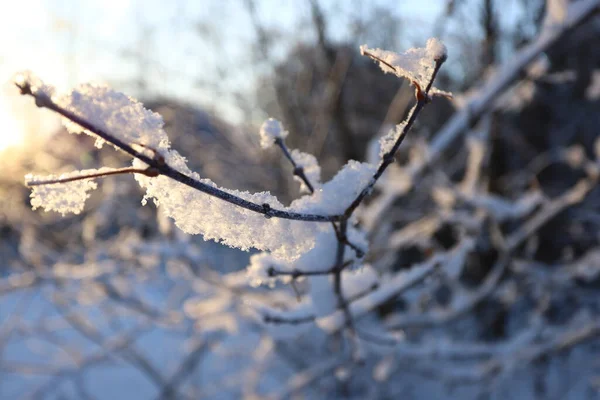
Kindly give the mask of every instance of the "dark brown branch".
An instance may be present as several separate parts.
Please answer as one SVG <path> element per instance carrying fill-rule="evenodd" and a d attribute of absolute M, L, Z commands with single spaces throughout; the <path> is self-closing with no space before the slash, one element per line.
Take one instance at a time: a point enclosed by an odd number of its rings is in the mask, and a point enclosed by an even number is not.
<path fill-rule="evenodd" d="M 292 220 L 319 222 L 329 222 L 342 220 L 342 216 L 338 215 L 330 216 L 291 212 L 272 208 L 267 204 L 257 204 L 234 195 L 218 188 L 208 185 L 178 171 L 156 157 L 150 157 L 137 150 L 129 144 L 95 126 L 90 122 L 53 102 L 46 94 L 40 94 L 32 92 L 30 84 L 28 82 L 21 84 L 16 84 L 24 95 L 31 95 L 36 101 L 36 105 L 53 111 L 68 119 L 74 123 L 91 132 L 116 147 L 147 164 L 160 174 L 207 194 L 235 205 L 266 216 Z"/>
<path fill-rule="evenodd" d="M 424 93 L 418 85 L 416 85 L 416 96 L 417 102 L 411 110 L 406 123 L 392 148 L 384 155 L 378 168 L 371 180 L 344 212 L 344 217 L 348 219 L 365 198 L 371 193 L 372 189 L 377 181 L 382 175 L 390 164 L 393 163 L 395 154 L 406 136 L 414 124 L 420 112 L 429 101 L 429 92 L 440 68 L 446 58 L 435 60 L 435 67 Z"/>
<path fill-rule="evenodd" d="M 337 240 L 343 243 L 353 249 L 357 258 L 361 258 L 364 257 L 365 253 L 363 249 L 349 241 L 346 234 L 342 235 L 336 224 L 337 223 L 332 222 L 332 225 L 336 235 Z"/>
<path fill-rule="evenodd" d="M 348 303 L 344 297 L 342 286 L 342 276 L 343 268 L 337 268 L 334 273 L 334 291 L 338 301 L 338 306 L 343 312 L 345 320 L 345 325 L 349 330 L 351 336 L 355 337 L 356 334 L 351 313 L 348 306 Z M 345 248 L 345 244 L 343 240 L 346 236 L 347 228 L 347 220 L 345 219 L 340 222 L 339 230 L 336 233 L 339 239 L 338 242 L 336 258 L 336 265 L 341 266 L 344 258 Z"/>
<path fill-rule="evenodd" d="M 26 185 L 30 187 L 35 186 L 57 184 L 66 183 L 81 180 L 90 179 L 109 176 L 115 175 L 135 173 L 145 175 L 149 177 L 155 177 L 159 175 L 157 170 L 150 168 L 142 169 L 130 167 L 121 168 L 108 171 L 93 173 L 82 175 L 75 176 L 64 178 L 60 178 L 41 181 L 27 181 Z"/>
<path fill-rule="evenodd" d="M 303 167 L 298 165 L 291 155 L 291 154 L 284 141 L 280 136 L 275 139 L 275 144 L 280 148 L 285 156 L 290 162 L 294 169 L 293 174 L 298 177 L 302 180 L 309 190 L 311 194 L 314 193 L 314 187 L 309 180 L 304 171 Z"/>
<path fill-rule="evenodd" d="M 396 71 L 396 68 L 392 65 L 380 58 L 369 52 L 365 50 L 366 51 L 362 51 L 362 54 L 384 65 L 394 71 Z"/>

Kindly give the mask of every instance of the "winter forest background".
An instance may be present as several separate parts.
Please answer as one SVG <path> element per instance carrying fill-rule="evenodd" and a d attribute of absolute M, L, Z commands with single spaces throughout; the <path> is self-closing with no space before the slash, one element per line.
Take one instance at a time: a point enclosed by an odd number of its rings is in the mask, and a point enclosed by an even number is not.
<path fill-rule="evenodd" d="M 0 398 L 63 399 L 323 399 L 600 399 L 600 134 L 600 0 L 274 1 L 261 0 L 203 1 L 91 1 L 27 0 L 0 4 L 0 78 L 3 83 L 0 108 Z M 68 134 L 55 114 L 36 107 L 30 97 L 20 96 L 11 79 L 16 71 L 29 70 L 63 91 L 92 80 L 132 96 L 163 117 L 172 147 L 188 159 L 190 169 L 226 188 L 271 193 L 285 205 L 303 195 L 289 162 L 278 148 L 261 149 L 259 129 L 268 116 L 280 120 L 288 132 L 287 146 L 314 155 L 321 166 L 321 182 L 328 182 L 350 160 L 379 163 L 378 140 L 408 115 L 415 100 L 414 87 L 359 54 L 360 44 L 401 53 L 412 47 L 424 47 L 429 37 L 438 37 L 449 50 L 434 86 L 454 94 L 452 99 L 436 96 L 419 115 L 395 159 L 351 220 L 364 250 L 340 276 L 343 294 L 334 293 L 334 277 L 298 276 L 269 277 L 260 268 L 258 250 L 246 252 L 184 233 L 151 202 L 141 205 L 144 193 L 132 176 L 103 177 L 79 215 L 33 210 L 23 176 L 129 165 L 131 158 L 107 146 L 98 150 L 90 136 Z M 318 236 L 313 248 L 337 246 Z"/>

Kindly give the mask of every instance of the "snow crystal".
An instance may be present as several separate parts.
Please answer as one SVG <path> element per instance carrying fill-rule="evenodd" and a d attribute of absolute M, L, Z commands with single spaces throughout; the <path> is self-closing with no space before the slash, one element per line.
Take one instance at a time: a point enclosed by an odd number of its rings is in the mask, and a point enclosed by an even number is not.
<path fill-rule="evenodd" d="M 253 248 L 272 252 L 280 261 L 291 262 L 314 247 L 317 235 L 324 230 L 331 230 L 327 225 L 313 222 L 295 221 L 276 218 L 268 218 L 198 191 L 164 176 L 150 177 L 138 174 L 136 178 L 142 187 L 147 190 L 145 200 L 150 198 L 170 217 L 174 219 L 177 226 L 188 234 L 202 234 L 205 240 L 214 240 L 230 246 L 246 250 Z M 340 215 L 370 180 L 375 170 L 374 166 L 354 161 L 350 161 L 331 181 L 326 183 L 312 195 L 299 198 L 286 208 L 276 197 L 267 192 L 253 193 L 222 189 L 231 194 L 259 204 L 268 204 L 273 208 L 290 211 L 326 215 Z M 163 154 L 167 163 L 176 169 L 208 185 L 216 187 L 214 183 L 189 170 L 183 157 L 172 149 Z M 142 167 L 143 163 L 135 161 L 134 166 Z"/>
<path fill-rule="evenodd" d="M 136 178 L 142 187 L 147 190 L 146 198 L 151 198 L 170 217 L 174 219 L 177 226 L 188 234 L 202 234 L 206 240 L 213 240 L 245 250 L 252 248 L 269 251 L 280 260 L 288 262 L 295 260 L 314 246 L 316 236 L 325 229 L 331 230 L 326 224 L 273 218 L 267 219 L 262 215 L 236 206 L 198 191 L 164 176 L 150 177 L 137 174 Z M 326 183 L 312 195 L 299 198 L 286 208 L 269 192 L 253 193 L 222 189 L 234 195 L 259 204 L 267 203 L 273 208 L 290 211 L 326 215 L 340 215 L 370 180 L 375 170 L 373 165 L 351 161 L 330 181 Z M 183 158 L 173 149 L 163 154 L 167 163 L 182 172 L 208 185 L 216 187 L 214 183 L 189 170 Z"/>
<path fill-rule="evenodd" d="M 378 132 L 368 143 L 365 157 L 367 162 L 374 165 L 379 165 L 381 158 L 380 156 L 381 152 L 381 143 L 382 137 L 388 135 L 390 131 L 394 130 L 395 125 L 387 123 L 382 126 Z"/>
<path fill-rule="evenodd" d="M 260 129 L 260 143 L 262 148 L 268 148 L 275 143 L 275 139 L 279 138 L 284 139 L 288 136 L 288 132 L 283 129 L 281 122 L 272 118 L 268 118 L 262 125 Z"/>
<path fill-rule="evenodd" d="M 308 180 L 313 186 L 315 189 L 321 186 L 320 180 L 321 178 L 321 169 L 316 159 L 313 155 L 299 151 L 295 149 L 291 153 L 291 157 L 298 166 L 303 168 L 305 174 Z M 294 179 L 300 182 L 301 186 L 301 190 L 304 192 L 309 192 L 308 188 L 305 184 L 303 180 L 297 176 L 294 176 Z"/>
<path fill-rule="evenodd" d="M 34 210 L 41 207 L 46 211 L 55 211 L 62 214 L 71 213 L 79 214 L 83 210 L 86 199 L 89 198 L 88 192 L 97 188 L 97 184 L 91 179 L 84 179 L 70 182 L 50 184 L 44 184 L 32 186 L 32 192 L 30 195 L 32 207 Z M 76 171 L 59 175 L 40 176 L 29 174 L 25 176 L 25 180 L 26 184 L 31 185 L 41 182 L 75 177 L 97 173 L 104 171 L 104 169 L 98 170 L 90 170 Z"/>
<path fill-rule="evenodd" d="M 53 97 L 53 101 L 62 107 L 91 123 L 95 127 L 105 132 L 110 132 L 111 135 L 128 144 L 137 144 L 147 146 L 159 151 L 168 147 L 168 138 L 163 129 L 163 120 L 160 115 L 144 108 L 142 104 L 127 95 L 113 90 L 104 85 L 82 84 L 67 94 Z M 65 119 L 64 124 L 70 133 L 79 133 L 83 131 L 88 134 L 97 138 L 97 146 L 99 147 L 105 142 L 94 134 L 84 130 L 78 125 Z"/>
<path fill-rule="evenodd" d="M 452 93 L 447 91 L 441 90 L 435 87 L 432 87 L 429 92 L 429 95 L 432 96 L 444 97 L 448 99 L 453 99 L 454 97 Z"/>
<path fill-rule="evenodd" d="M 447 52 L 445 47 L 442 42 L 435 38 L 430 38 L 427 43 L 425 48 L 412 48 L 401 54 L 380 49 L 372 49 L 364 45 L 360 46 L 361 54 L 366 55 L 371 55 L 380 60 L 378 62 L 381 69 L 385 72 L 393 73 L 399 77 L 406 78 L 417 84 L 422 88 L 425 88 L 430 80 L 436 65 L 436 60 L 444 60 L 447 56 Z"/>
<path fill-rule="evenodd" d="M 382 158 L 386 154 L 391 151 L 394 145 L 404 130 L 407 122 L 405 121 L 395 126 L 395 128 L 389 130 L 387 134 L 383 136 L 379 139 L 379 157 Z"/>

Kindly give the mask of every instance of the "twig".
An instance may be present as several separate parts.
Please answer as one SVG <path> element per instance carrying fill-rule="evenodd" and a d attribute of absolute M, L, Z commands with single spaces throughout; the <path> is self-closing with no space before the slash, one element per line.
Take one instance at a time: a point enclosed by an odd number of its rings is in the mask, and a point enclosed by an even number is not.
<path fill-rule="evenodd" d="M 99 171 L 99 172 L 63 178 L 59 178 L 47 180 L 35 181 L 26 181 L 26 185 L 30 187 L 35 186 L 57 184 L 66 183 L 80 180 L 97 178 L 102 177 L 125 174 L 142 174 L 151 177 L 155 177 L 159 175 L 158 171 L 152 168 L 141 169 L 132 167 L 126 167 L 124 168 L 114 169 L 107 171 Z"/>
<path fill-rule="evenodd" d="M 424 92 L 416 84 L 416 96 L 417 102 L 410 112 L 407 121 L 393 146 L 388 152 L 383 155 L 382 160 L 377 170 L 371 180 L 344 212 L 344 217 L 349 218 L 361 203 L 371 192 L 378 179 L 380 178 L 390 164 L 394 162 L 394 156 L 407 134 L 414 124 L 420 112 L 429 101 L 428 93 L 437 74 L 445 59 L 435 60 L 435 68 Z"/>
<path fill-rule="evenodd" d="M 314 193 L 314 187 L 311 183 L 306 175 L 302 166 L 298 166 L 296 162 L 291 155 L 291 154 L 284 141 L 280 136 L 275 139 L 275 144 L 280 148 L 285 156 L 291 163 L 294 169 L 293 174 L 301 179 L 307 187 L 309 189 L 310 193 Z"/>
<path fill-rule="evenodd" d="M 343 270 L 354 262 L 351 260 L 344 262 L 340 265 L 336 265 L 330 269 L 317 271 L 302 271 L 297 269 L 293 269 L 289 271 L 284 271 L 276 269 L 273 267 L 269 268 L 267 272 L 270 277 L 285 276 L 289 276 L 293 279 L 306 276 L 315 276 L 330 275 L 342 270 Z"/>
<path fill-rule="evenodd" d="M 583 200 L 583 199 L 591 189 L 593 189 L 596 183 L 594 179 L 583 179 L 562 195 L 548 203 L 544 208 L 537 213 L 530 219 L 517 231 L 511 234 L 507 241 L 507 249 L 512 250 L 519 246 L 525 239 L 529 237 L 542 226 L 564 209 Z"/>
<path fill-rule="evenodd" d="M 345 250 L 345 245 L 343 241 L 339 239 L 338 243 L 336 257 L 336 265 L 340 267 L 334 271 L 334 291 L 338 300 L 338 306 L 343 312 L 345 321 L 344 325 L 348 328 L 351 336 L 355 336 L 356 334 L 352 317 L 346 300 L 344 297 L 342 287 L 342 280 L 343 262 Z M 339 237 L 343 238 L 346 236 L 347 226 L 347 220 L 343 220 L 340 224 L 339 229 Z M 355 349 L 353 347 L 353 354 Z M 354 354 L 353 355 L 353 359 L 355 359 Z"/>

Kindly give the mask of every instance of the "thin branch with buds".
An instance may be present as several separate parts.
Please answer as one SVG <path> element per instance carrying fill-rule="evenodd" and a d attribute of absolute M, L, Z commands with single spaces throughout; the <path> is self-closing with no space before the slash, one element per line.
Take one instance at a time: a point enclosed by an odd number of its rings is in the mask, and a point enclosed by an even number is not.
<path fill-rule="evenodd" d="M 275 143 L 281 150 L 286 158 L 289 160 L 293 167 L 293 174 L 302 180 L 312 195 L 314 192 L 314 187 L 306 175 L 303 167 L 298 165 L 291 155 L 290 151 L 282 138 L 279 137 L 275 139 Z"/>
<path fill-rule="evenodd" d="M 84 174 L 62 178 L 49 179 L 45 180 L 28 180 L 24 183 L 29 187 L 45 185 L 60 184 L 82 180 L 88 179 L 92 179 L 116 175 L 135 174 L 142 174 L 149 177 L 155 177 L 159 175 L 158 171 L 152 168 L 143 169 L 131 167 L 99 171 L 94 173 Z"/>
<path fill-rule="evenodd" d="M 412 127 L 418 116 L 427 103 L 430 101 L 429 92 L 440 68 L 445 60 L 445 58 L 436 59 L 434 70 L 425 90 L 426 91 L 422 91 L 419 85 L 415 81 L 415 94 L 417 102 L 411 110 L 406 123 L 396 141 L 391 149 L 383 155 L 380 165 L 369 183 L 359 194 L 343 213 L 346 219 L 350 218 L 356 209 L 371 192 L 377 181 L 383 174 L 389 165 L 394 162 L 394 157 L 400 146 L 403 141 Z M 368 53 L 364 53 L 369 55 L 377 61 L 381 61 L 380 59 L 372 56 Z"/>

